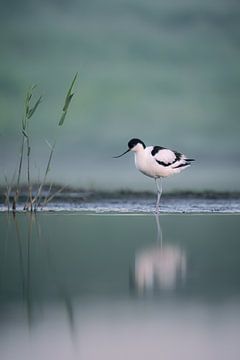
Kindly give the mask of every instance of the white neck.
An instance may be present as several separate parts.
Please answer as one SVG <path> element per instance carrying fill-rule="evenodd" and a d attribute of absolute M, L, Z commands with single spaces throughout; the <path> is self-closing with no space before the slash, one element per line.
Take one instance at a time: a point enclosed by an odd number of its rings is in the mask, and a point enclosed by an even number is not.
<path fill-rule="evenodd" d="M 138 153 L 144 151 L 144 148 L 142 144 L 140 143 L 136 144 L 132 149 L 132 151 Z"/>

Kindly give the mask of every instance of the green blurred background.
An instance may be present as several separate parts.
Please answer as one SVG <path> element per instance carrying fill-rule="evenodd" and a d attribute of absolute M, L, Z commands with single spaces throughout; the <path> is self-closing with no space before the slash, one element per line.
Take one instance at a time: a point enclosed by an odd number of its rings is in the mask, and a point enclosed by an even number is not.
<path fill-rule="evenodd" d="M 17 167 L 21 138 L 20 129 L 25 92 L 30 84 L 38 84 L 37 94 L 43 94 L 44 100 L 37 113 L 31 120 L 32 155 L 31 168 L 34 180 L 41 179 L 49 152 L 45 139 L 52 143 L 56 137 L 57 141 L 49 180 L 77 187 L 113 190 L 123 188 L 141 190 L 155 189 L 153 183 L 134 169 L 132 154 L 117 160 L 111 157 L 124 151 L 130 138 L 139 137 L 147 144 L 157 144 L 179 150 L 196 159 L 195 165 L 178 176 L 169 179 L 164 187 L 168 190 L 178 189 L 205 190 L 240 190 L 240 120 L 240 2 L 236 0 L 148 0 L 86 0 L 82 1 L 32 0 L 13 1 L 1 0 L 0 25 L 0 175 L 0 183 L 4 183 L 4 174 L 11 178 Z M 78 70 L 79 76 L 74 98 L 63 128 L 57 128 L 66 91 L 74 75 Z"/>

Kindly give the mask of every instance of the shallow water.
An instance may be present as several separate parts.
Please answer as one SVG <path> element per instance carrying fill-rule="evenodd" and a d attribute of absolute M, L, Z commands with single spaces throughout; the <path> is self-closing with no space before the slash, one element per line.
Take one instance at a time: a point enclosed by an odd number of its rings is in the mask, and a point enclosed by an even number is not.
<path fill-rule="evenodd" d="M 61 212 L 61 211 L 68 212 L 68 211 L 104 213 L 147 213 L 152 214 L 155 209 L 155 196 L 151 199 L 147 198 L 140 199 L 136 198 L 116 199 L 105 199 L 81 202 L 77 201 L 73 203 L 64 201 L 65 202 L 55 202 L 49 204 L 44 210 L 50 211 Z M 240 213 L 240 202 L 238 198 L 229 198 L 231 199 L 221 198 L 216 199 L 214 198 L 198 198 L 192 197 L 184 199 L 185 198 L 172 197 L 174 198 L 163 198 L 160 205 L 160 212 L 163 213 L 223 213 L 230 214 Z"/>
<path fill-rule="evenodd" d="M 240 331 L 240 268 L 239 215 L 161 215 L 159 219 L 153 215 L 105 215 L 70 213 L 28 215 L 21 213 L 14 218 L 6 214 L 0 214 L 0 268 L 1 272 L 0 283 L 0 360 L 31 359 L 145 359 L 149 357 L 153 359 L 240 359 L 239 335 Z"/>
<path fill-rule="evenodd" d="M 147 196 L 142 193 L 130 195 L 118 195 L 114 196 L 114 193 L 103 196 L 98 196 L 97 194 L 90 196 L 86 194 L 78 192 L 73 194 L 69 193 L 62 194 L 58 199 L 57 197 L 51 202 L 44 206 L 39 208 L 38 211 L 51 212 L 71 212 L 91 213 L 120 214 L 151 214 L 155 211 L 156 195 L 152 194 Z M 162 196 L 160 204 L 160 212 L 169 214 L 178 213 L 189 213 L 196 214 L 203 213 L 240 214 L 240 200 L 239 193 L 234 195 L 230 193 L 222 194 L 216 194 L 212 193 L 209 197 L 207 194 L 201 193 L 200 196 L 195 194 L 190 195 L 172 196 Z M 23 201 L 18 204 L 17 210 L 22 212 L 26 201 Z M 0 212 L 7 212 L 7 206 L 2 203 L 0 206 Z"/>

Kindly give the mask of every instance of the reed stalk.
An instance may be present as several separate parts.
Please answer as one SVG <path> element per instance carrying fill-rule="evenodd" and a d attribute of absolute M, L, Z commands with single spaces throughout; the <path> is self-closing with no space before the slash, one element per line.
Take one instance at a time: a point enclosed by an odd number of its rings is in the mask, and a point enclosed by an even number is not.
<path fill-rule="evenodd" d="M 29 121 L 34 114 L 42 100 L 42 95 L 37 100 L 32 107 L 32 100 L 33 92 L 36 86 L 31 86 L 27 92 L 25 97 L 24 108 L 24 114 L 22 118 L 21 130 L 22 134 L 22 139 L 20 151 L 20 156 L 18 170 L 17 185 L 15 194 L 12 207 L 13 211 L 17 211 L 16 210 L 17 203 L 20 192 L 20 185 L 22 169 L 24 156 L 24 149 L 26 143 L 27 151 L 27 173 L 28 193 L 28 197 L 27 202 L 24 207 L 24 209 L 29 210 L 29 205 L 32 212 L 32 189 L 30 171 L 30 155 L 31 151 L 29 133 Z"/>
<path fill-rule="evenodd" d="M 23 114 L 21 127 L 22 139 L 20 147 L 20 153 L 17 173 L 16 190 L 13 198 L 12 209 L 14 213 L 16 212 L 18 200 L 20 195 L 20 192 L 23 163 L 26 155 L 27 161 L 27 168 L 26 173 L 28 190 L 28 194 L 26 202 L 24 206 L 24 210 L 36 211 L 40 205 L 42 196 L 42 192 L 47 180 L 47 176 L 50 170 L 51 164 L 56 143 L 56 139 L 53 146 L 46 142 L 50 148 L 50 152 L 45 171 L 42 182 L 39 186 L 36 196 L 34 197 L 32 192 L 31 171 L 31 144 L 29 130 L 29 122 L 42 101 L 42 96 L 39 96 L 36 101 L 32 104 L 32 99 L 36 84 L 28 89 L 25 97 L 24 108 L 24 114 Z M 78 76 L 77 72 L 72 81 L 65 97 L 61 115 L 57 126 L 61 127 L 64 123 L 74 94 L 72 91 Z M 60 189 L 51 196 L 51 185 L 43 203 L 46 204 L 65 188 L 65 186 Z M 10 211 L 10 198 L 11 186 L 10 187 L 7 181 L 7 190 L 5 195 L 8 208 Z"/>
<path fill-rule="evenodd" d="M 40 205 L 42 196 L 42 191 L 46 183 L 47 176 L 50 170 L 51 166 L 51 164 L 56 143 L 57 139 L 52 146 L 46 139 L 46 142 L 50 149 L 50 152 L 45 172 L 42 183 L 40 185 L 37 193 L 34 199 L 33 198 L 34 207 L 34 211 L 37 211 L 37 209 Z M 58 126 L 62 126 L 64 123 L 66 116 L 68 112 L 71 101 L 74 95 L 72 91 L 75 83 L 77 79 L 78 73 L 76 73 L 72 81 L 65 97 L 64 104 L 62 109 L 62 113 L 59 121 Z M 45 199 L 44 203 L 45 205 L 51 200 L 59 193 L 65 188 L 65 186 L 60 189 L 50 196 L 51 186 L 49 193 Z"/>
<path fill-rule="evenodd" d="M 43 180 L 40 185 L 37 193 L 34 199 L 33 200 L 34 206 L 34 210 L 35 212 L 40 205 L 42 196 L 42 190 L 46 182 L 47 176 L 50 170 L 50 166 L 52 159 L 53 153 L 56 143 L 56 141 L 53 146 L 46 141 L 48 146 L 49 146 L 51 150 L 50 153 L 47 164 Z"/>
<path fill-rule="evenodd" d="M 50 196 L 46 198 L 44 203 L 46 206 L 48 202 L 49 203 L 52 199 L 53 200 L 54 197 L 62 192 L 67 186 L 68 185 L 65 185 L 63 186 L 55 192 Z"/>
<path fill-rule="evenodd" d="M 6 184 L 6 192 L 4 193 L 5 199 L 5 203 L 7 207 L 9 213 L 10 209 L 10 198 L 11 186 L 8 181 L 8 179 L 6 175 L 4 175 L 4 177 Z"/>
<path fill-rule="evenodd" d="M 17 204 L 20 191 L 20 182 L 22 167 L 23 159 L 24 149 L 25 137 L 26 136 L 22 135 L 22 139 L 20 151 L 20 155 L 18 171 L 17 184 L 15 195 L 13 199 L 12 209 L 15 213 Z"/>
<path fill-rule="evenodd" d="M 31 101 L 34 89 L 36 88 L 36 86 L 32 86 L 29 90 L 26 95 L 25 104 L 25 113 L 24 120 L 22 124 L 22 131 L 25 137 L 26 137 L 27 153 L 27 172 L 28 192 L 28 196 L 27 205 L 26 209 L 29 210 L 29 206 L 32 213 L 33 209 L 33 205 L 32 200 L 33 202 L 32 193 L 32 188 L 30 172 L 30 156 L 31 150 L 29 134 L 29 121 L 32 117 L 37 109 L 42 100 L 42 96 L 41 96 L 36 100 L 35 104 L 31 107 Z"/>

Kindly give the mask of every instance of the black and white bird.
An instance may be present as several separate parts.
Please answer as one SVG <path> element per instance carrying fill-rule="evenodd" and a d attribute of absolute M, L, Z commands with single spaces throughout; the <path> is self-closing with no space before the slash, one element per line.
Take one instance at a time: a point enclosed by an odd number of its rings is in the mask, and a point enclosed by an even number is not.
<path fill-rule="evenodd" d="M 171 175 L 179 173 L 191 165 L 191 163 L 194 159 L 187 158 L 185 155 L 177 151 L 172 150 L 159 146 L 146 146 L 142 140 L 136 138 L 132 138 L 128 143 L 128 148 L 123 154 L 113 157 L 118 158 L 122 156 L 130 151 L 133 151 L 135 155 L 135 165 L 137 169 L 145 175 L 149 177 L 154 178 L 157 188 L 157 193 L 156 212 L 160 211 L 159 210 L 159 206 L 162 190 L 162 178 L 167 177 Z M 160 187 L 158 182 L 160 178 Z"/>

